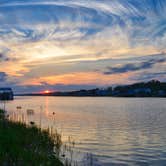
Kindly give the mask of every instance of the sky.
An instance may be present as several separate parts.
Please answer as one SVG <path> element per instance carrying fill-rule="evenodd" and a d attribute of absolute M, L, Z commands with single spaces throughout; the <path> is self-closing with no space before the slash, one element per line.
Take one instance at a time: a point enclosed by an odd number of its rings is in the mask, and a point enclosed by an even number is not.
<path fill-rule="evenodd" d="M 37 92 L 45 90 L 66 91 L 82 89 L 89 89 L 99 87 L 105 87 L 113 85 L 126 84 L 130 84 L 135 82 L 148 81 L 153 79 L 157 79 L 161 81 L 166 81 L 166 0 L 11 0 L 0 0 L 0 87 L 8 86 L 13 88 L 16 93 Z"/>

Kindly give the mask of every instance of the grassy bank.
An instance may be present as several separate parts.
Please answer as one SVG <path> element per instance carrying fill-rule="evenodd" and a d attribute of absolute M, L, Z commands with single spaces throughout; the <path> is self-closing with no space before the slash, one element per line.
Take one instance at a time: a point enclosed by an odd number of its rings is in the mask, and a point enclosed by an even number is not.
<path fill-rule="evenodd" d="M 63 165 L 60 160 L 55 156 L 58 156 L 58 151 L 61 145 L 61 139 L 59 135 L 57 134 L 52 134 L 50 135 L 48 131 L 44 131 L 38 128 L 33 124 L 30 125 L 32 126 L 28 126 L 19 122 L 12 122 L 8 120 L 5 116 L 5 115 L 4 111 L 0 110 L 0 165 L 3 166 L 61 166 Z"/>

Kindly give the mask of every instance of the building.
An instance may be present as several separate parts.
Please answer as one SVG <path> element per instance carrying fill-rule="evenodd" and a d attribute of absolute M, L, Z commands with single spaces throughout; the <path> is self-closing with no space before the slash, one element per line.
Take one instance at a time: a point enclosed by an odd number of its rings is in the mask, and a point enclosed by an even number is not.
<path fill-rule="evenodd" d="M 0 100 L 13 100 L 14 98 L 13 92 L 11 88 L 0 88 Z"/>

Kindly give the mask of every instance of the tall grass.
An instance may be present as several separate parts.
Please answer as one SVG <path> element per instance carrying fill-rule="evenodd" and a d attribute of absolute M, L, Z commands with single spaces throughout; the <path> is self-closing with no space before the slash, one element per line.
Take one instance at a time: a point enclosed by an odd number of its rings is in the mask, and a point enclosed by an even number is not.
<path fill-rule="evenodd" d="M 73 138 L 69 136 L 67 142 L 65 143 L 62 142 L 62 135 L 58 133 L 56 129 L 54 128 L 56 120 L 54 111 L 52 114 L 54 126 L 50 126 L 46 129 L 41 128 L 42 124 L 41 117 L 42 108 L 40 106 L 40 120 L 38 125 L 33 121 L 28 120 L 26 115 L 21 111 L 22 107 L 17 108 L 17 112 L 12 112 L 14 113 L 8 115 L 0 108 L 0 166 L 64 166 L 62 165 L 69 166 L 79 166 L 78 162 L 74 159 L 75 147 L 75 142 Z M 92 155 L 87 155 L 87 161 L 82 165 L 89 166 L 93 166 L 93 160 Z M 30 114 L 26 112 L 28 116 L 33 116 L 34 114 Z"/>
<path fill-rule="evenodd" d="M 9 121 L 6 117 L 4 111 L 0 110 L 0 165 L 3 166 L 61 166 L 63 165 L 61 161 L 59 159 L 59 152 L 62 144 L 61 137 L 58 133 L 54 133 L 50 134 L 49 130 L 42 130 L 39 128 L 37 128 L 35 124 L 28 125 L 24 124 L 26 123 Z"/>

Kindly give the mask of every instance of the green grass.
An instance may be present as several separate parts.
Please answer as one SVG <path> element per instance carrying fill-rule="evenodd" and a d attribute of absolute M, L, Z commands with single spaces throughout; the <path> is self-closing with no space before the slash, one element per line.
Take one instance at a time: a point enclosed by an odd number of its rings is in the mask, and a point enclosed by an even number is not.
<path fill-rule="evenodd" d="M 55 156 L 58 156 L 58 152 L 61 145 L 61 137 L 57 134 L 51 134 L 51 136 L 47 130 L 42 130 L 33 125 L 29 126 L 26 125 L 19 122 L 12 122 L 5 118 L 5 114 L 1 109 L 0 112 L 0 165 L 3 166 L 61 166 L 63 165 L 61 161 Z M 56 152 L 57 154 L 54 153 Z"/>

